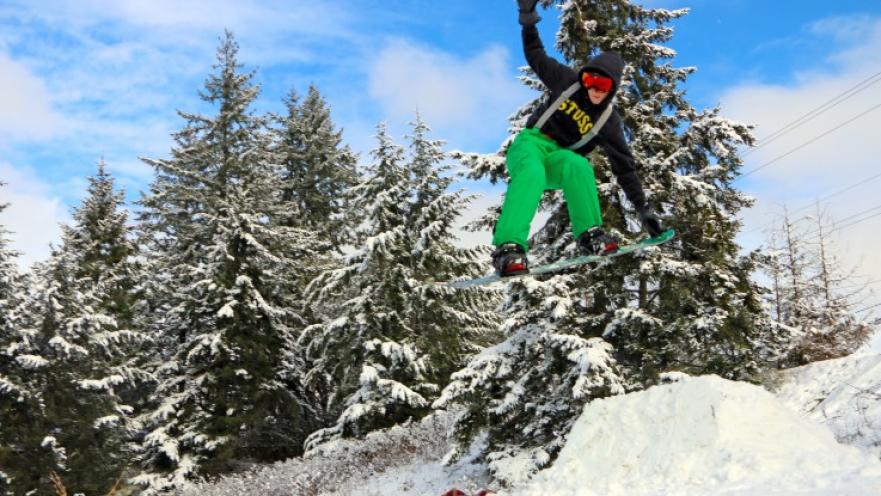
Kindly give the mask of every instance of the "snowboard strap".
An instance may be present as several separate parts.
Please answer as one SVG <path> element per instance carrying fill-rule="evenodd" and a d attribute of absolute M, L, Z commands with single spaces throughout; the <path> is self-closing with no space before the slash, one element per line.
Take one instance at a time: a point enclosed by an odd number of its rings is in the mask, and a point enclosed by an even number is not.
<path fill-rule="evenodd" d="M 561 93 L 555 101 L 549 106 L 536 123 L 534 128 L 540 130 L 563 103 L 575 93 L 582 85 L 581 81 L 577 81 Z M 611 115 L 615 102 L 613 98 L 596 123 L 587 134 L 574 144 L 566 147 L 571 150 L 576 150 L 584 146 L 595 137 L 596 137 Z"/>

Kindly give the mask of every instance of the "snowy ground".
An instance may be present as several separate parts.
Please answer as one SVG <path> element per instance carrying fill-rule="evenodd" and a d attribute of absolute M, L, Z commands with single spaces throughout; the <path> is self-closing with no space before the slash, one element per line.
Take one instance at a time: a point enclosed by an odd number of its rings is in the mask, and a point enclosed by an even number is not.
<path fill-rule="evenodd" d="M 881 355 L 865 355 L 821 362 L 789 370 L 784 373 L 782 383 L 775 388 L 777 396 L 788 406 L 798 411 L 806 413 L 809 417 L 828 426 L 840 442 L 859 447 L 881 459 Z"/>
<path fill-rule="evenodd" d="M 246 475 L 225 478 L 212 484 L 195 485 L 183 491 L 182 496 L 364 496 L 441 495 L 441 488 L 456 487 L 473 492 L 486 485 L 487 480 L 484 468 L 466 461 L 455 467 L 446 467 L 440 462 L 448 449 L 449 414 L 431 416 L 418 424 L 402 427 L 397 427 L 382 433 L 375 433 L 360 441 L 345 440 L 328 445 L 306 459 L 294 459 L 272 465 Z"/>
<path fill-rule="evenodd" d="M 501 496 L 686 495 L 881 495 L 881 354 L 822 362 L 782 373 L 771 387 L 774 393 L 757 386 L 724 380 L 714 376 L 686 378 L 638 393 L 593 402 L 586 407 L 555 464 L 527 484 L 497 493 Z M 186 496 L 389 495 L 437 496 L 454 486 L 472 492 L 486 484 L 484 468 L 467 462 L 449 469 L 440 463 L 446 449 L 447 417 L 440 415 L 416 425 L 370 436 L 366 441 L 336 443 L 310 459 L 283 462 L 253 473 L 187 489 Z"/>

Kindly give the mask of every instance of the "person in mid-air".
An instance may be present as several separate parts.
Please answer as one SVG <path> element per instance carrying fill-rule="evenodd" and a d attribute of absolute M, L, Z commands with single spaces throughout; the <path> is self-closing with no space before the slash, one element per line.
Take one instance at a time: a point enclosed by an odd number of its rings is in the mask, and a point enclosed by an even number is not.
<path fill-rule="evenodd" d="M 618 250 L 618 238 L 602 229 L 602 219 L 594 171 L 586 156 L 599 145 L 605 151 L 618 182 L 637 212 L 644 228 L 653 237 L 662 233 L 663 227 L 660 220 L 647 206 L 633 156 L 625 139 L 620 117 L 614 108 L 613 98 L 620 85 L 624 64 L 620 55 L 614 52 L 601 52 L 578 72 L 548 56 L 540 39 L 536 24 L 541 20 L 536 11 L 537 0 L 518 0 L 523 43 L 527 62 L 547 88 L 549 96 L 535 112 L 507 150 L 506 167 L 510 178 L 501 213 L 494 230 L 492 259 L 497 274 L 504 277 L 528 272 L 527 252 L 529 228 L 545 189 L 562 189 L 570 215 L 572 231 L 581 252 L 592 255 L 605 255 Z"/>

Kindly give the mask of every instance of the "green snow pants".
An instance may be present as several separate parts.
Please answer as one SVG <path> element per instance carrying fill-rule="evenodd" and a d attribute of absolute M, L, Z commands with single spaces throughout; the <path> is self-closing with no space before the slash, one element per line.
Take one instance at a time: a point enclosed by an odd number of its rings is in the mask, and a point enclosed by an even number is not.
<path fill-rule="evenodd" d="M 528 250 L 528 239 L 530 227 L 544 190 L 562 189 L 571 219 L 572 233 L 575 239 L 591 227 L 603 225 L 594 171 L 587 158 L 560 146 L 536 129 L 524 129 L 518 135 L 507 151 L 506 166 L 510 178 L 501 213 L 494 230 L 493 246 L 514 242 Z"/>

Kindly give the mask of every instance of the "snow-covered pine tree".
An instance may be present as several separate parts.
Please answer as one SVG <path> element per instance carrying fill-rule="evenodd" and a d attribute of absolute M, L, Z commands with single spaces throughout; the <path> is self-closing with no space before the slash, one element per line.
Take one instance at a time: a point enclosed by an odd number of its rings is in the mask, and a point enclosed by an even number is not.
<path fill-rule="evenodd" d="M 4 226 L 0 224 L 0 395 L 7 394 L 12 398 L 19 389 L 11 380 L 11 373 L 15 366 L 12 355 L 8 353 L 8 348 L 16 339 L 18 326 L 16 310 L 23 295 L 22 276 L 19 272 L 16 261 L 20 253 L 10 248 L 9 232 Z M 0 213 L 7 208 L 8 204 L 0 203 Z M 5 187 L 5 183 L 0 182 L 0 188 Z M 0 420 L 0 432 L 4 429 Z"/>
<path fill-rule="evenodd" d="M 20 254 L 9 247 L 8 231 L 0 224 L 0 494 L 23 493 L 31 489 L 21 477 L 24 467 L 32 462 L 20 455 L 22 448 L 27 444 L 30 430 L 23 427 L 23 420 L 38 416 L 39 408 L 35 392 L 27 390 L 22 379 L 29 373 L 17 359 L 17 350 L 22 344 L 20 312 L 21 304 L 24 299 L 24 280 L 17 267 L 16 259 Z M 0 204 L 1 213 L 9 204 Z M 0 182 L 0 188 L 4 187 L 5 183 Z"/>
<path fill-rule="evenodd" d="M 12 322 L 12 309 L 20 290 L 20 277 L 16 261 L 20 253 L 10 248 L 9 232 L 4 226 L 0 224 L 0 329 L 4 330 L 2 336 L 11 336 Z M 7 209 L 9 204 L 0 203 L 0 213 Z M 7 185 L 0 180 L 0 189 Z"/>
<path fill-rule="evenodd" d="M 123 192 L 115 190 L 113 180 L 101 162 L 96 176 L 89 178 L 88 197 L 73 211 L 73 224 L 62 226 L 62 243 L 53 251 L 49 260 L 37 267 L 23 317 L 25 339 L 14 348 L 17 360 L 30 370 L 27 376 L 28 389 L 38 392 L 41 408 L 24 429 L 38 433 L 40 438 L 31 438 L 22 455 L 28 460 L 22 479 L 33 485 L 28 490 L 50 491 L 49 471 L 57 471 L 71 490 L 87 494 L 105 494 L 122 474 L 130 458 L 126 446 L 133 433 L 133 407 L 126 402 L 150 376 L 136 364 L 138 347 L 148 338 L 134 326 L 136 268 L 134 260 L 136 249 L 130 237 L 122 204 Z"/>
<path fill-rule="evenodd" d="M 783 299 L 783 311 L 784 319 L 789 325 L 805 329 L 809 327 L 810 309 L 813 292 L 808 284 L 808 248 L 804 238 L 807 233 L 803 223 L 796 219 L 792 219 L 784 206 L 784 211 L 781 229 L 783 243 L 784 271 L 786 280 L 788 284 Z"/>
<path fill-rule="evenodd" d="M 147 486 L 145 495 L 172 488 L 186 479 L 229 471 L 253 461 L 273 461 L 299 454 L 306 435 L 317 427 L 309 400 L 295 382 L 302 372 L 297 355 L 289 351 L 305 321 L 298 312 L 301 306 L 299 291 L 304 275 L 320 267 L 318 252 L 327 251 L 311 232 L 284 224 L 285 219 L 298 212 L 296 204 L 282 199 L 277 185 L 282 167 L 272 147 L 266 118 L 255 116 L 250 109 L 259 92 L 252 73 L 240 73 L 237 44 L 229 31 L 218 47 L 216 73 L 208 77 L 202 99 L 219 110 L 214 116 L 180 112 L 187 125 L 174 136 L 176 143 L 170 159 L 145 159 L 157 171 L 149 196 L 142 199 L 144 228 L 150 242 L 156 281 L 151 286 L 157 318 L 159 383 L 154 397 L 155 409 L 143 418 L 148 432 L 142 444 L 143 471 L 133 481 Z"/>
<path fill-rule="evenodd" d="M 441 404 L 467 408 L 458 425 L 459 453 L 483 431 L 488 435 L 483 450 L 497 478 L 509 481 L 528 475 L 550 463 L 585 401 L 654 383 L 659 373 L 668 370 L 745 377 L 756 371 L 755 352 L 769 347 L 775 353 L 779 330 L 763 315 L 759 289 L 750 277 L 757 258 L 739 256 L 735 236 L 740 225 L 736 214 L 752 202 L 732 186 L 742 164 L 736 146 L 753 143 L 750 127 L 722 118 L 720 109 L 695 110 L 679 86 L 696 68 L 676 68 L 669 62 L 676 54 L 662 44 L 673 37 L 670 22 L 685 15 L 687 11 L 646 8 L 625 0 L 573 0 L 558 4 L 561 11 L 557 48 L 576 71 L 601 50 L 617 50 L 628 64 L 616 100 L 649 203 L 679 234 L 670 245 L 591 266 L 547 280 L 513 284 L 505 310 L 507 341 L 478 355 L 445 392 Z M 607 159 L 601 151 L 589 157 L 597 173 L 605 224 L 631 242 L 639 235 L 638 223 L 610 172 Z M 558 259 L 574 254 L 563 196 L 555 193 L 544 200 L 551 218 L 533 239 L 532 263 Z M 504 151 L 509 139 L 496 155 L 457 154 L 472 169 L 471 178 L 504 178 Z M 517 133 L 538 102 L 532 101 L 513 115 L 511 130 Z M 528 69 L 524 78 L 528 87 L 543 88 Z"/>
<path fill-rule="evenodd" d="M 82 387 L 110 395 L 116 403 L 114 410 L 118 412 L 101 420 L 108 426 L 115 425 L 130 432 L 138 427 L 132 424 L 132 414 L 143 405 L 144 396 L 153 382 L 153 377 L 144 367 L 144 352 L 149 341 L 141 316 L 143 308 L 141 281 L 145 274 L 139 261 L 141 256 L 129 222 L 122 189 L 118 189 L 102 158 L 97 165 L 97 173 L 89 179 L 88 196 L 73 214 L 74 224 L 70 227 L 64 226 L 63 249 L 76 255 L 76 272 L 73 277 L 87 287 L 91 286 L 97 312 L 111 319 L 106 323 L 107 335 L 95 335 L 103 352 L 104 377 L 96 377 L 83 383 Z"/>
<path fill-rule="evenodd" d="M 326 272 L 312 283 L 313 300 L 323 308 L 328 321 L 308 329 L 305 341 L 313 367 L 309 378 L 320 384 L 327 401 L 326 410 L 336 423 L 309 436 L 307 450 L 334 438 L 360 436 L 372 431 L 424 416 L 452 370 L 461 366 L 466 355 L 477 350 L 496 323 L 489 311 L 493 293 L 425 287 L 426 280 L 476 276 L 478 251 L 454 248 L 452 225 L 468 200 L 461 192 L 447 192 L 452 179 L 444 176 L 442 143 L 428 139 L 429 128 L 417 117 L 411 139 L 412 162 L 406 163 L 404 149 L 392 142 L 383 123 L 378 126 L 377 141 L 368 175 L 355 189 L 353 208 L 363 213 L 365 222 L 356 234 L 357 251 L 349 256 L 343 268 Z"/>
<path fill-rule="evenodd" d="M 855 283 L 858 278 L 856 268 L 846 269 L 842 260 L 837 254 L 840 250 L 831 235 L 836 229 L 831 217 L 817 205 L 815 220 L 815 229 L 816 243 L 812 254 L 814 258 L 816 292 L 819 297 L 819 307 L 817 313 L 819 324 L 825 328 L 825 333 L 805 340 L 798 344 L 802 350 L 802 358 L 805 363 L 850 355 L 866 344 L 874 331 L 874 326 L 857 315 L 855 310 L 865 305 L 865 296 L 868 285 Z"/>
<path fill-rule="evenodd" d="M 811 320 L 813 291 L 807 280 L 809 271 L 808 248 L 805 238 L 804 219 L 793 219 L 789 213 L 788 208 L 784 206 L 779 218 L 769 232 L 769 238 L 761 259 L 760 268 L 770 280 L 770 288 L 766 295 L 767 305 L 770 317 L 781 327 L 788 330 L 792 337 L 778 363 L 778 367 L 789 367 L 794 365 L 794 353 L 798 343 L 804 339 L 806 334 L 812 332 L 813 324 Z"/>
<path fill-rule="evenodd" d="M 284 200 L 296 205 L 296 217 L 290 216 L 287 223 L 315 232 L 322 239 L 329 241 L 338 252 L 340 245 L 349 244 L 350 211 L 347 207 L 347 191 L 357 182 L 356 157 L 348 147 L 342 143 L 342 132 L 336 130 L 331 117 L 331 109 L 316 87 L 311 85 L 306 97 L 301 103 L 296 93 L 292 91 L 285 99 L 287 115 L 273 118 L 280 126 L 273 130 L 276 138 L 276 150 L 280 155 L 283 166 L 281 187 Z"/>
<path fill-rule="evenodd" d="M 430 129 L 417 112 L 416 119 L 410 123 L 413 132 L 408 136 L 410 164 L 409 168 L 414 184 L 407 224 L 412 243 L 410 265 L 417 279 L 449 280 L 457 278 L 477 277 L 484 272 L 488 255 L 486 247 L 462 248 L 454 246 L 453 226 L 458 217 L 472 199 L 461 190 L 451 191 L 454 181 L 462 175 L 454 172 L 443 149 L 444 141 L 429 139 Z M 417 336 L 416 341 L 418 348 L 426 351 L 430 358 L 428 375 L 433 383 L 443 387 L 449 383 L 451 374 L 463 366 L 465 359 L 486 346 L 498 341 L 497 326 L 501 321 L 495 308 L 499 304 L 497 291 L 492 288 L 481 288 L 471 291 L 456 290 L 442 286 L 424 285 L 418 288 L 419 299 L 414 302 L 410 314 Z"/>
<path fill-rule="evenodd" d="M 835 230 L 834 222 L 817 204 L 816 216 L 793 219 L 785 207 L 778 227 L 770 233 L 770 248 L 764 268 L 773 285 L 773 315 L 784 325 L 796 329 L 799 336 L 793 343 L 781 365 L 786 366 L 798 366 L 816 361 L 842 357 L 851 354 L 867 342 L 873 331 L 872 325 L 858 316 L 853 310 L 862 306 L 866 287 L 855 282 L 858 278 L 855 269 L 846 270 L 837 254 L 838 249 L 831 235 Z"/>
<path fill-rule="evenodd" d="M 408 302 L 414 290 L 414 280 L 408 263 L 412 245 L 406 223 L 412 184 L 404 163 L 404 149 L 392 142 L 384 124 L 377 127 L 378 146 L 371 154 L 374 160 L 368 167 L 368 176 L 355 187 L 352 208 L 364 214 L 365 225 L 356 232 L 357 251 L 349 255 L 343 267 L 323 273 L 311 285 L 312 300 L 322 308 L 327 321 L 309 327 L 304 334 L 304 344 L 311 367 L 308 377 L 310 385 L 320 391 L 325 401 L 324 409 L 329 420 L 336 419 L 336 424 L 313 433 L 306 442 L 307 451 L 333 438 L 361 436 L 375 428 L 387 427 L 411 418 L 419 418 L 427 412 L 429 403 L 424 394 L 436 388 L 425 378 L 426 362 L 413 342 L 416 332 L 410 327 Z"/>

